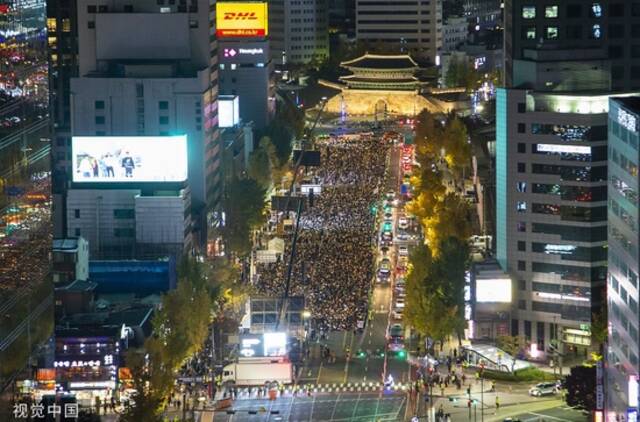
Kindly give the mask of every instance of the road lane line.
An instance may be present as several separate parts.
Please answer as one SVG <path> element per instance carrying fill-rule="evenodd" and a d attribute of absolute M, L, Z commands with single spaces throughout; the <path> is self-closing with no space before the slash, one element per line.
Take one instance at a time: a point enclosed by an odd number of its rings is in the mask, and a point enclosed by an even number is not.
<path fill-rule="evenodd" d="M 546 418 L 562 422 L 571 422 L 571 420 L 567 419 L 560 418 L 548 415 L 532 412 L 526 412 L 528 413 L 539 417 Z"/>

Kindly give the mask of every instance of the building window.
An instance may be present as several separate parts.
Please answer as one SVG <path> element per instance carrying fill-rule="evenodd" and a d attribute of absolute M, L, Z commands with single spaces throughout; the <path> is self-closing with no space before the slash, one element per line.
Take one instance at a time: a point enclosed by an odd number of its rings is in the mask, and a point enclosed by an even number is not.
<path fill-rule="evenodd" d="M 80 209 L 74 209 L 74 218 L 80 218 Z"/>
<path fill-rule="evenodd" d="M 526 40 L 535 40 L 536 38 L 536 27 L 534 26 L 528 26 L 523 28 L 523 31 L 522 38 Z"/>
<path fill-rule="evenodd" d="M 600 39 L 602 36 L 602 30 L 600 25 L 599 24 L 595 24 L 593 25 L 592 26 L 590 36 L 591 39 Z"/>
<path fill-rule="evenodd" d="M 526 280 L 521 279 L 519 280 L 518 281 L 518 286 L 519 290 L 524 291 L 526 290 Z"/>
<path fill-rule="evenodd" d="M 169 105 L 168 101 L 159 101 L 158 106 L 160 111 L 161 110 L 168 110 L 169 106 Z"/>
<path fill-rule="evenodd" d="M 532 326 L 531 321 L 525 320 L 524 323 L 524 333 L 526 340 L 530 341 L 532 333 Z"/>
<path fill-rule="evenodd" d="M 526 193 L 527 182 L 517 182 L 517 191 L 521 193 Z"/>
<path fill-rule="evenodd" d="M 526 232 L 526 222 L 519 221 L 516 225 L 517 227 L 517 231 L 520 232 Z"/>
<path fill-rule="evenodd" d="M 613 4 L 610 4 L 609 9 L 609 16 L 612 17 L 623 17 L 624 15 L 624 3 L 617 3 Z"/>
<path fill-rule="evenodd" d="M 75 228 L 74 232 L 75 236 L 75 237 L 79 237 L 81 236 L 81 232 L 80 228 Z"/>
<path fill-rule="evenodd" d="M 95 116 L 95 124 L 97 125 L 101 125 L 105 124 L 105 116 Z"/>
<path fill-rule="evenodd" d="M 593 3 L 590 9 L 590 17 L 594 18 L 598 18 L 602 17 L 602 13 L 603 13 L 602 7 L 600 3 L 596 2 L 597 3 Z"/>
<path fill-rule="evenodd" d="M 88 21 L 87 24 L 88 29 L 95 29 L 95 21 Z"/>
<path fill-rule="evenodd" d="M 577 18 L 581 16 L 581 5 L 579 4 L 572 4 L 567 6 L 567 17 L 570 18 Z"/>
<path fill-rule="evenodd" d="M 609 38 L 623 38 L 624 36 L 625 30 L 623 25 L 609 25 L 608 29 L 609 33 Z"/>
<path fill-rule="evenodd" d="M 521 260 L 517 261 L 517 267 L 518 271 L 526 271 L 526 261 L 519 261 Z"/>
<path fill-rule="evenodd" d="M 526 242 L 524 241 L 518 241 L 517 244 L 518 251 L 526 252 Z"/>
<path fill-rule="evenodd" d="M 527 208 L 527 205 L 526 201 L 518 201 L 516 204 L 516 211 L 520 213 L 522 213 L 526 212 Z"/>
<path fill-rule="evenodd" d="M 96 13 L 97 9 L 98 8 L 94 5 L 88 5 L 87 8 L 87 13 L 94 14 L 92 13 Z"/>
<path fill-rule="evenodd" d="M 528 6 L 523 6 L 522 9 L 522 18 L 525 19 L 535 19 L 536 15 L 536 6 L 534 5 L 530 5 Z"/>
<path fill-rule="evenodd" d="M 98 110 L 103 110 L 105 107 L 105 102 L 102 100 L 96 100 L 94 103 L 95 109 Z"/>
<path fill-rule="evenodd" d="M 114 228 L 114 237 L 134 237 L 135 235 L 135 230 L 132 228 Z"/>
<path fill-rule="evenodd" d="M 198 20 L 194 19 L 190 20 L 189 21 L 189 27 L 193 29 L 198 28 Z"/>
<path fill-rule="evenodd" d="M 640 16 L 640 2 L 635 2 L 631 4 L 631 16 L 635 16 L 636 17 Z"/>
<path fill-rule="evenodd" d="M 567 39 L 573 39 L 573 40 L 582 38 L 582 26 L 580 25 L 569 25 L 567 26 L 566 27 L 566 35 Z"/>
<path fill-rule="evenodd" d="M 71 22 L 69 18 L 63 18 L 62 21 L 62 31 L 65 32 L 71 32 Z"/>
<path fill-rule="evenodd" d="M 517 163 L 517 169 L 518 173 L 525 173 L 526 171 L 526 163 Z"/>
<path fill-rule="evenodd" d="M 518 113 L 525 113 L 526 111 L 526 104 L 524 103 L 518 103 L 517 108 Z"/>
<path fill-rule="evenodd" d="M 611 59 L 618 58 L 622 58 L 623 56 L 623 46 L 619 45 L 610 45 L 609 48 L 609 58 Z"/>
<path fill-rule="evenodd" d="M 558 27 L 554 26 L 548 26 L 550 27 L 546 27 L 545 35 L 546 39 L 557 39 L 558 37 Z"/>
<path fill-rule="evenodd" d="M 169 117 L 167 116 L 159 116 L 159 124 L 164 125 L 170 124 L 169 123 Z"/>
<path fill-rule="evenodd" d="M 558 7 L 557 5 L 554 5 L 550 6 L 546 6 L 545 9 L 545 18 L 557 18 L 558 16 Z"/>
<path fill-rule="evenodd" d="M 517 148 L 518 153 L 526 153 L 526 144 L 524 143 L 518 143 Z"/>
<path fill-rule="evenodd" d="M 127 13 L 132 13 L 133 11 L 133 5 L 124 5 L 123 8 L 124 12 Z"/>
<path fill-rule="evenodd" d="M 135 210 L 133 209 L 113 209 L 114 219 L 131 219 L 135 218 Z"/>
<path fill-rule="evenodd" d="M 524 123 L 518 123 L 517 127 L 518 133 L 525 133 L 526 131 L 526 124 Z"/>
<path fill-rule="evenodd" d="M 518 308 L 521 310 L 526 310 L 526 300 L 522 299 L 521 298 L 518 302 Z"/>

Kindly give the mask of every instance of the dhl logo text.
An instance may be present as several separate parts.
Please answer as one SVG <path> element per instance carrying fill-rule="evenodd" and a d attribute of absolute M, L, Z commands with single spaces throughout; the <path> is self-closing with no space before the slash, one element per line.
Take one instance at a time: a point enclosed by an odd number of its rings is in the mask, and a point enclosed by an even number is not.
<path fill-rule="evenodd" d="M 255 12 L 225 12 L 224 15 L 224 20 L 257 20 L 258 18 Z"/>

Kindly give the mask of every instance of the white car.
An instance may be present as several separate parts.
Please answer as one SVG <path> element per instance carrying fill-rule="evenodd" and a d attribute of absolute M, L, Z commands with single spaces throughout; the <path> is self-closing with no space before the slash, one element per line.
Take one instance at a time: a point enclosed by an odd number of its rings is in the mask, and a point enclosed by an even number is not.
<path fill-rule="evenodd" d="M 403 298 L 398 298 L 397 300 L 396 298 L 395 307 L 397 309 L 404 309 L 405 305 L 405 302 Z"/>
<path fill-rule="evenodd" d="M 400 217 L 398 221 L 398 227 L 403 230 L 405 230 L 408 228 L 409 224 L 408 219 L 405 217 Z"/>
<path fill-rule="evenodd" d="M 405 232 L 398 232 L 396 237 L 397 237 L 398 240 L 407 240 L 409 239 L 409 235 Z"/>
<path fill-rule="evenodd" d="M 407 246 L 403 245 L 402 245 L 398 247 L 398 254 L 401 256 L 407 256 L 409 255 L 409 251 Z"/>
<path fill-rule="evenodd" d="M 392 313 L 393 318 L 396 320 L 402 320 L 403 318 L 403 310 L 399 309 L 401 310 L 394 310 Z"/>

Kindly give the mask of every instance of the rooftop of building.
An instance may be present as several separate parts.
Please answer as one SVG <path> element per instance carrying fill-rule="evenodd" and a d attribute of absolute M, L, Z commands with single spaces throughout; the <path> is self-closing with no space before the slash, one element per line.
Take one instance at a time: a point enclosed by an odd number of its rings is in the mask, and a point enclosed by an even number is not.
<path fill-rule="evenodd" d="M 53 239 L 52 247 L 53 251 L 58 252 L 75 252 L 78 247 L 78 238 L 60 238 L 58 239 Z"/>
<path fill-rule="evenodd" d="M 628 109 L 635 112 L 640 113 L 640 96 L 630 96 L 632 97 L 627 97 L 615 98 L 615 100 Z"/>
<path fill-rule="evenodd" d="M 88 291 L 92 291 L 96 288 L 97 284 L 91 281 L 85 280 L 76 280 L 64 286 L 56 289 L 67 291 L 82 292 Z"/>
<path fill-rule="evenodd" d="M 420 81 L 416 77 L 408 78 L 396 78 L 398 79 L 390 78 L 370 78 L 353 75 L 345 76 L 340 77 L 341 80 L 349 82 L 366 82 L 387 83 L 414 84 Z"/>
<path fill-rule="evenodd" d="M 376 70 L 403 70 L 408 69 L 415 70 L 420 66 L 408 55 L 385 55 L 365 53 L 363 56 L 347 61 L 341 62 L 340 65 L 347 68 L 352 68 Z"/>
<path fill-rule="evenodd" d="M 89 261 L 89 279 L 97 283 L 96 294 L 133 294 L 140 296 L 167 291 L 175 287 L 177 280 L 176 268 L 174 259 L 165 259 L 161 260 L 149 260 L 141 261 L 135 260 Z"/>
<path fill-rule="evenodd" d="M 120 330 L 123 324 L 130 327 L 141 326 L 147 322 L 151 317 L 154 310 L 154 306 L 139 305 L 129 308 L 107 311 L 100 311 L 88 313 L 81 313 L 70 315 L 60 320 L 56 327 L 56 336 L 61 337 L 83 335 L 108 335 L 116 330 Z"/>

